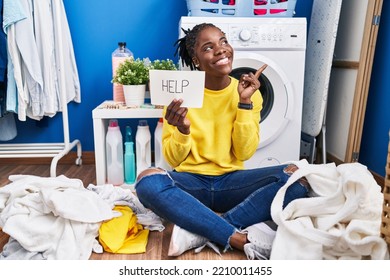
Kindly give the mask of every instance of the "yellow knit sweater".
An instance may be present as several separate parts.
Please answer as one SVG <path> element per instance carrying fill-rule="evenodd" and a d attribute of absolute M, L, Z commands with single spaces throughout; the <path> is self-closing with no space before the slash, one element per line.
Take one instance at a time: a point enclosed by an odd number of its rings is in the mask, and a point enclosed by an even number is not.
<path fill-rule="evenodd" d="M 216 91 L 205 89 L 203 107 L 201 108 L 189 108 L 187 116 L 191 123 L 189 135 L 184 135 L 175 127 L 170 125 L 164 121 L 163 132 L 163 153 L 166 160 L 175 170 L 207 175 L 219 175 L 238 170 L 243 169 L 243 162 L 251 157 L 255 152 L 259 142 L 259 125 L 263 99 L 258 91 L 252 96 L 253 110 L 238 109 L 239 96 L 237 90 L 238 84 L 238 80 L 232 77 L 230 85 L 222 90 Z"/>

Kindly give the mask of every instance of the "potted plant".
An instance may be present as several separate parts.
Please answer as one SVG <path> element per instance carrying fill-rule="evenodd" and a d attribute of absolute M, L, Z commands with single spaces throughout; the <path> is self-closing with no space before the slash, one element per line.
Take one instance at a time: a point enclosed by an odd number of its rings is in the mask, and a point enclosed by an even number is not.
<path fill-rule="evenodd" d="M 112 80 L 113 83 L 117 83 L 123 85 L 124 92 L 126 104 L 128 106 L 138 106 L 144 104 L 146 85 L 149 79 L 149 69 L 151 64 L 149 59 L 145 59 L 141 60 L 140 58 L 135 59 L 131 57 L 119 65 L 114 76 Z"/>
<path fill-rule="evenodd" d="M 152 62 L 151 61 L 150 69 L 157 70 L 177 70 L 177 66 L 174 64 L 173 60 L 169 59 L 161 60 L 157 59 Z"/>

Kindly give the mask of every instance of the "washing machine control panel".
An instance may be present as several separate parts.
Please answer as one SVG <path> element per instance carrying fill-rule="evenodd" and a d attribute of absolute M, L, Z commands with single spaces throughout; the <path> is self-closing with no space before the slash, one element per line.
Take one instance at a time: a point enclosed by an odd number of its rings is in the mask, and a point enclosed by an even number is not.
<path fill-rule="evenodd" d="M 239 38 L 240 40 L 245 42 L 250 40 L 252 38 L 252 34 L 250 30 L 246 29 L 242 29 L 239 33 Z"/>
<path fill-rule="evenodd" d="M 301 26 L 269 24 L 255 25 L 233 24 L 229 26 L 227 35 L 229 42 L 235 49 L 240 48 L 248 49 L 253 48 L 305 48 L 306 44 L 306 35 Z"/>

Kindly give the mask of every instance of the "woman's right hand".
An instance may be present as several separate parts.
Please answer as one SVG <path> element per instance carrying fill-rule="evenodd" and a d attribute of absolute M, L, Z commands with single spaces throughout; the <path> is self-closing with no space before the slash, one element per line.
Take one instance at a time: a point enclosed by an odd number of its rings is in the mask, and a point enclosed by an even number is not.
<path fill-rule="evenodd" d="M 268 65 L 266 64 L 265 64 L 257 70 L 256 73 L 243 74 L 240 78 L 238 87 L 238 91 L 241 104 L 242 103 L 249 103 L 251 102 L 251 98 L 255 91 L 259 89 L 260 85 L 259 78 Z"/>
<path fill-rule="evenodd" d="M 190 126 L 191 124 L 189 120 L 186 116 L 188 111 L 188 107 L 180 107 L 183 102 L 182 98 L 178 100 L 174 99 L 168 106 L 166 111 L 165 118 L 168 123 L 169 124 L 177 127 L 180 132 L 187 135 L 190 134 Z"/>

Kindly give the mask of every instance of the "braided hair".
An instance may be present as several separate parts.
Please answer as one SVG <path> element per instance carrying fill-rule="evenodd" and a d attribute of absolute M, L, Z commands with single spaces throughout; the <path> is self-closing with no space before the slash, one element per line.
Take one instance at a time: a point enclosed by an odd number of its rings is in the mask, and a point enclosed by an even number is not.
<path fill-rule="evenodd" d="M 189 66 L 191 70 L 198 69 L 192 59 L 195 54 L 194 50 L 197 38 L 200 32 L 207 28 L 211 27 L 218 28 L 214 24 L 208 23 L 202 23 L 195 26 L 191 29 L 186 30 L 181 28 L 185 35 L 181 38 L 176 41 L 174 45 L 178 47 L 176 47 L 175 56 L 178 54 L 182 61 L 182 66 Z"/>

